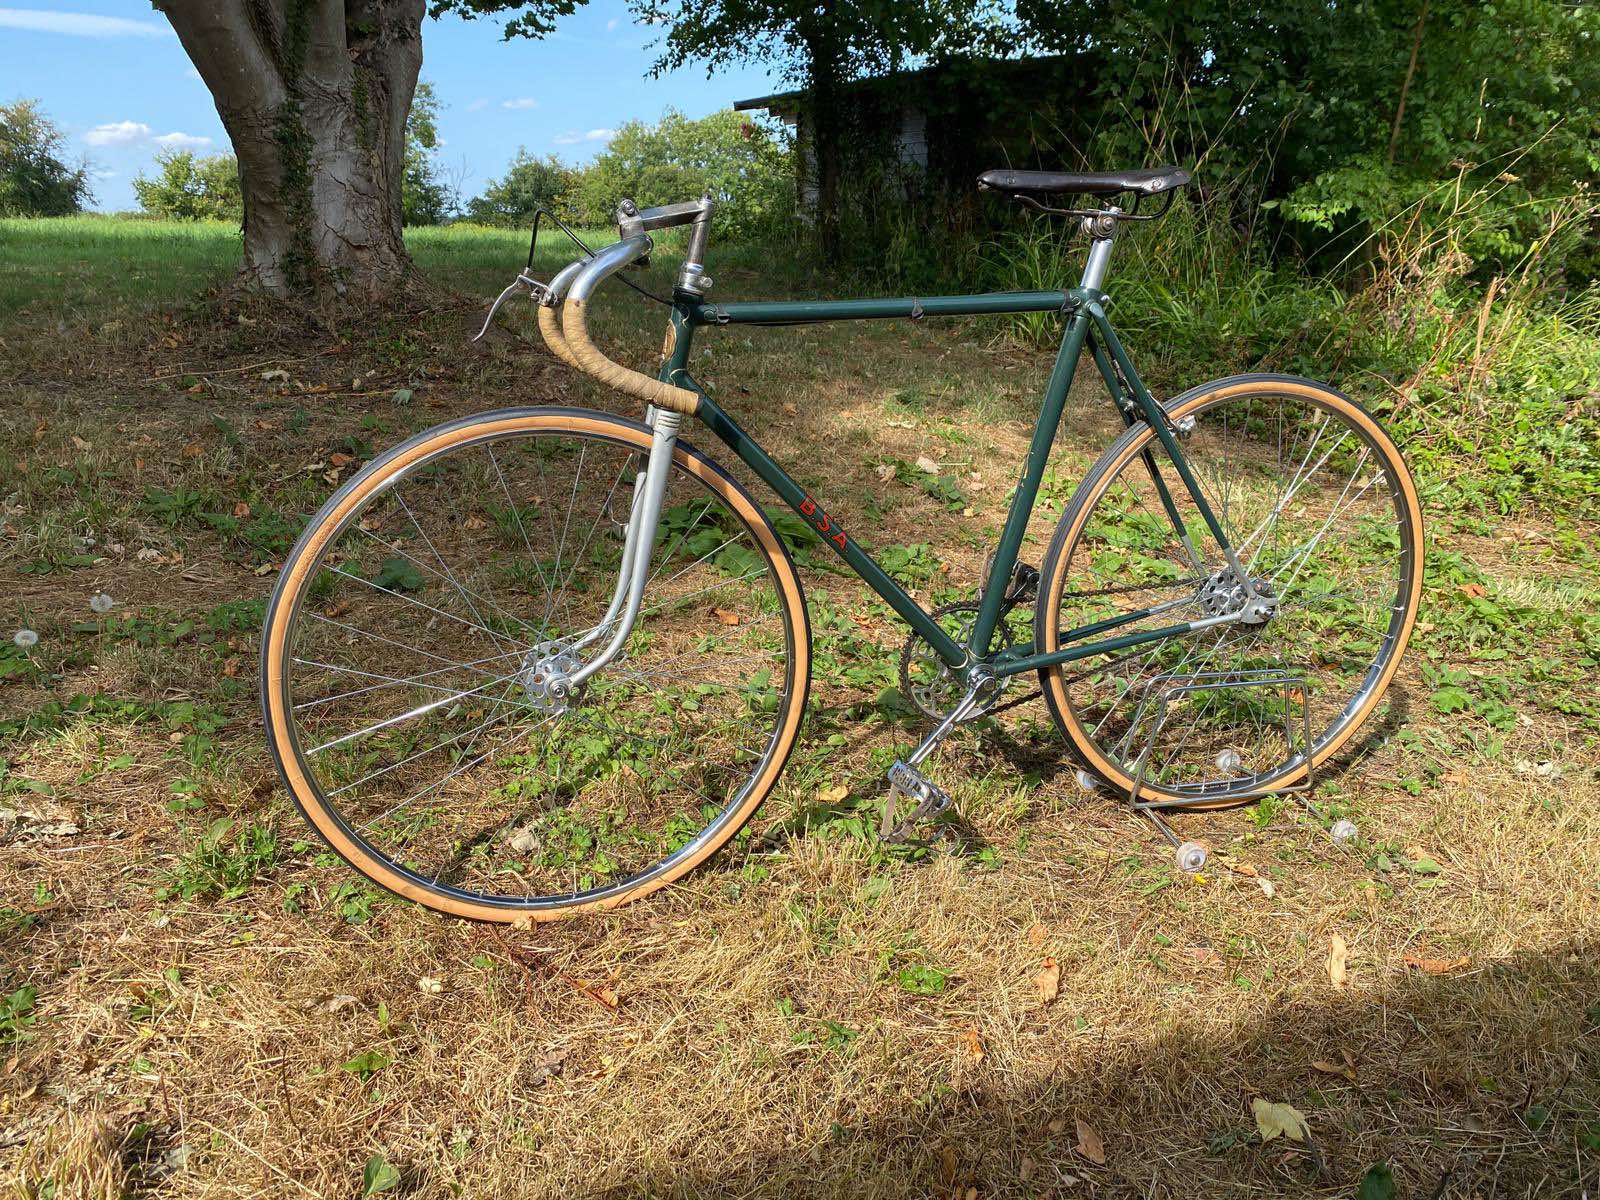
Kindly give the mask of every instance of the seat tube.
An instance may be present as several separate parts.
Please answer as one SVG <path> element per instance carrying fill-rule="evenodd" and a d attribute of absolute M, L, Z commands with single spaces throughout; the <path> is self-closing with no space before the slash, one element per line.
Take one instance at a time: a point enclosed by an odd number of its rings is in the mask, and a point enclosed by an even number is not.
<path fill-rule="evenodd" d="M 1089 252 L 1079 286 L 1086 290 L 1101 291 L 1108 272 L 1110 256 L 1117 228 L 1114 214 L 1120 211 L 1112 206 L 1102 215 L 1083 218 L 1083 226 L 1091 240 Z"/>

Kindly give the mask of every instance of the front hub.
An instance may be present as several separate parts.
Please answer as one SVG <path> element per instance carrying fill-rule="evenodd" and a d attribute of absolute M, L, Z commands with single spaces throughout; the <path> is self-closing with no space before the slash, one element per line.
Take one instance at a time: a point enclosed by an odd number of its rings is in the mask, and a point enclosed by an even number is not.
<path fill-rule="evenodd" d="M 536 644 L 525 658 L 519 680 L 530 705 L 538 711 L 560 714 L 566 711 L 574 699 L 577 689 L 572 682 L 572 677 L 582 666 L 581 661 L 560 642 L 553 641 Z"/>

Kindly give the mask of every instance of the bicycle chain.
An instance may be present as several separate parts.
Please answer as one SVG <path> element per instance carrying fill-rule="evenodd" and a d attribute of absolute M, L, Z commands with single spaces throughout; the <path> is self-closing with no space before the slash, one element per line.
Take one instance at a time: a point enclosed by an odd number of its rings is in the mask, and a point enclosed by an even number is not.
<path fill-rule="evenodd" d="M 1178 587 L 1203 584 L 1209 576 L 1196 576 L 1177 580 L 1115 586 L 1086 592 L 1062 593 L 1061 601 L 1099 596 L 1122 595 L 1164 587 Z M 903 692 L 915 705 L 909 676 L 909 669 L 914 647 L 924 640 L 914 632 L 907 640 L 901 652 L 900 677 Z M 1040 697 L 1043 690 L 1036 688 L 1030 692 L 1014 699 L 984 710 L 979 716 L 993 716 L 1013 709 Z M 937 618 L 959 611 L 978 612 L 979 600 L 951 602 L 934 610 L 930 615 Z M 1070 683 L 1096 670 L 1104 669 L 1106 663 L 1100 663 L 1064 677 L 1063 683 Z M 1002 610 L 1001 621 L 1023 598 L 1020 597 Z M 918 709 L 931 719 L 939 719 L 918 704 Z"/>

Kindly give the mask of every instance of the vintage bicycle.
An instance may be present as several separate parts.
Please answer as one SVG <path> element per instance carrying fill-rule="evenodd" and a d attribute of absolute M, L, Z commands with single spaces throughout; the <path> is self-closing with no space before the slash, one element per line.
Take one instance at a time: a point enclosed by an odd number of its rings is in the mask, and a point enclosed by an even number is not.
<path fill-rule="evenodd" d="M 809 529 L 807 554 L 834 554 L 911 627 L 902 667 L 906 694 L 937 723 L 919 746 L 890 770 L 885 835 L 908 836 L 950 805 L 926 763 L 952 729 L 996 711 L 1033 679 L 1084 778 L 1127 797 L 1149 814 L 1220 806 L 1303 787 L 1370 717 L 1394 676 L 1417 614 L 1422 575 L 1420 507 L 1409 471 L 1381 425 L 1355 401 L 1318 381 L 1274 374 L 1235 375 L 1156 401 L 1108 319 L 1105 285 L 1116 239 L 1167 210 L 1190 175 L 1166 168 L 1104 173 L 987 171 L 979 186 L 1081 224 L 1089 250 L 1078 286 L 1058 290 L 892 299 L 713 303 L 705 266 L 715 204 L 708 198 L 643 210 L 621 203 L 618 242 L 582 255 L 544 284 L 524 270 L 494 305 L 525 291 L 537 304 L 537 326 L 557 358 L 647 405 L 643 422 L 578 407 L 524 407 L 482 413 L 431 428 L 368 462 L 315 514 L 286 561 L 265 617 L 261 694 L 270 749 L 304 817 L 351 866 L 379 886 L 449 914 L 498 921 L 552 918 L 619 905 L 678 880 L 736 837 L 774 788 L 799 736 L 813 667 L 806 602 L 792 544 Z M 692 377 L 690 353 L 698 333 L 730 326 L 1058 312 L 1063 334 L 1003 527 L 976 599 L 933 613 L 923 606 Z M 602 283 L 652 254 L 652 231 L 689 226 L 656 375 L 612 362 L 590 339 L 588 305 Z M 1126 426 L 1073 492 L 1038 568 L 1018 561 L 1075 372 L 1086 349 Z M 697 420 L 799 517 L 773 514 L 684 432 Z M 819 445 L 814 472 L 839 450 Z"/>

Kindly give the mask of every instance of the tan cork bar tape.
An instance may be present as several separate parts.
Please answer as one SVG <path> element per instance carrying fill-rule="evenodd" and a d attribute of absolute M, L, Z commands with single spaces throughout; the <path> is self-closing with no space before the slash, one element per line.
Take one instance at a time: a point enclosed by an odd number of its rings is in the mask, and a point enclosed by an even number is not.
<path fill-rule="evenodd" d="M 567 349 L 573 357 L 578 368 L 617 390 L 636 396 L 657 407 L 689 415 L 696 414 L 700 401 L 698 393 L 660 381 L 611 361 L 595 347 L 587 333 L 587 317 L 584 302 L 574 299 L 564 303 L 562 321 Z"/>
<path fill-rule="evenodd" d="M 550 306 L 540 305 L 537 309 L 538 328 L 546 344 L 556 357 L 575 369 L 582 369 L 567 343 L 561 331 L 559 317 L 556 309 Z"/>

